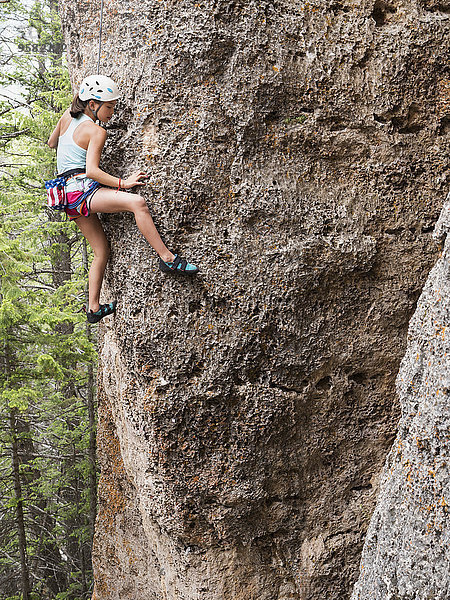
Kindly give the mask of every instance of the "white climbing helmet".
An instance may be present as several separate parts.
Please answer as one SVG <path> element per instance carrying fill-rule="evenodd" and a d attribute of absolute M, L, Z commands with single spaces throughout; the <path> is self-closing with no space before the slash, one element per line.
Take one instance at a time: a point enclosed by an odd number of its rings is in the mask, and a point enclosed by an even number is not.
<path fill-rule="evenodd" d="M 103 102 L 112 101 L 118 99 L 120 95 L 117 84 L 109 77 L 102 75 L 92 75 L 83 79 L 82 83 L 81 83 L 78 95 L 81 101 L 92 100 L 97 100 Z"/>

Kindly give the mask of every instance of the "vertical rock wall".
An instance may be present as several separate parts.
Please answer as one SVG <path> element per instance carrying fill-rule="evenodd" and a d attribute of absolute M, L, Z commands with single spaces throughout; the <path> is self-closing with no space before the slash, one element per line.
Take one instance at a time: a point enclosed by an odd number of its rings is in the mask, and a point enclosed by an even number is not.
<path fill-rule="evenodd" d="M 449 8 L 445 1 L 353 1 L 152 0 L 104 0 L 102 71 L 120 81 L 124 94 L 110 129 L 103 168 L 122 177 L 135 168 L 147 169 L 152 177 L 143 193 L 167 244 L 199 264 L 202 271 L 193 282 L 170 278 L 157 271 L 156 259 L 127 214 L 103 216 L 113 250 L 103 294 L 118 299 L 117 315 L 101 324 L 99 457 L 101 462 L 100 505 L 95 545 L 96 599 L 271 600 L 348 598 L 357 573 L 364 534 L 374 506 L 378 476 L 394 436 L 398 414 L 393 383 L 404 348 L 407 324 L 436 252 L 429 239 L 448 181 L 450 75 L 448 71 Z M 73 85 L 96 69 L 100 2 L 61 0 L 61 11 Z"/>
<path fill-rule="evenodd" d="M 436 227 L 436 237 L 444 242 L 443 252 L 429 276 L 409 328 L 407 352 L 402 362 L 397 382 L 402 414 L 396 439 L 387 460 L 380 492 L 365 543 L 361 564 L 361 575 L 352 596 L 353 600 L 405 600 L 422 599 L 447 600 L 450 596 L 450 517 L 449 513 L 450 493 L 450 412 L 449 405 L 450 383 L 450 347 L 449 336 L 450 314 L 450 271 L 449 267 L 450 245 L 450 195 Z"/>

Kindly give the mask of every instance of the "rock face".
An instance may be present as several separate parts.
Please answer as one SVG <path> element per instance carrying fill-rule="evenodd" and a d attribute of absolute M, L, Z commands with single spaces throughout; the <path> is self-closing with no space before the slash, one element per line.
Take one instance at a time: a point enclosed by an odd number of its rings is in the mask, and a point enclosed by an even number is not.
<path fill-rule="evenodd" d="M 397 382 L 401 403 L 402 415 L 397 436 L 387 460 L 377 506 L 366 538 L 361 564 L 361 575 L 352 597 L 355 600 L 405 600 L 420 599 L 447 600 L 450 596 L 450 516 L 449 512 L 450 494 L 449 462 L 450 458 L 450 339 L 449 335 L 450 315 L 450 237 L 450 195 L 436 227 L 436 237 L 445 241 L 443 253 L 430 274 L 410 325 L 407 351 L 402 363 Z"/>
<path fill-rule="evenodd" d="M 168 245 L 199 264 L 202 271 L 194 281 L 169 278 L 158 271 L 155 257 L 128 214 L 103 216 L 112 249 L 103 296 L 118 299 L 117 315 L 100 325 L 99 457 L 101 462 L 100 503 L 94 552 L 97 600 L 227 600 L 348 599 L 357 576 L 364 535 L 375 504 L 378 478 L 395 434 L 398 412 L 393 381 L 405 349 L 407 325 L 436 252 L 430 238 L 448 184 L 449 114 L 449 5 L 443 0 L 342 1 L 162 0 L 104 0 L 102 71 L 118 80 L 124 93 L 110 130 L 103 166 L 120 177 L 139 167 L 150 172 L 150 180 L 143 194 Z M 62 0 L 61 11 L 73 85 L 96 69 L 98 45 L 99 4 Z"/>

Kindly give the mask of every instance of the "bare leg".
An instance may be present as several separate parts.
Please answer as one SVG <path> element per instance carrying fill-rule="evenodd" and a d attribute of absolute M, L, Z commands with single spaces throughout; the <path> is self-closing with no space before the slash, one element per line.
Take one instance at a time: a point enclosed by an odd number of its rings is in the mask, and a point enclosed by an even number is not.
<path fill-rule="evenodd" d="M 174 254 L 170 252 L 163 242 L 155 226 L 145 201 L 140 195 L 121 191 L 117 191 L 107 188 L 100 188 L 93 196 L 91 202 L 91 212 L 112 213 L 127 211 L 134 214 L 137 226 L 148 242 L 157 253 L 161 257 L 163 261 L 169 262 L 174 260 Z"/>
<path fill-rule="evenodd" d="M 76 223 L 88 241 L 94 253 L 94 257 L 89 272 L 89 309 L 95 312 L 99 310 L 99 304 L 100 292 L 104 274 L 110 251 L 109 245 L 102 226 L 96 214 L 92 214 L 88 217 L 81 216 L 76 219 Z"/>

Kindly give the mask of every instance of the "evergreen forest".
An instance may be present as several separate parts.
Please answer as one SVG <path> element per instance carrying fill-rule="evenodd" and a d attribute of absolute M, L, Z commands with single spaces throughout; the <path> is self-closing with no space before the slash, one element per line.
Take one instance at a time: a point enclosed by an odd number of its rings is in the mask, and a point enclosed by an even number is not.
<path fill-rule="evenodd" d="M 89 258 L 88 249 L 75 224 L 46 206 L 44 180 L 52 178 L 55 168 L 55 153 L 46 146 L 46 141 L 60 116 L 70 102 L 71 92 L 57 8 L 52 0 L 23 3 L 13 0 L 1 0 L 0 5 L 0 422 L 0 600 L 82 600 L 92 595 L 91 548 L 96 509 L 95 422 L 95 338 L 80 310 L 86 299 L 86 274 Z"/>

